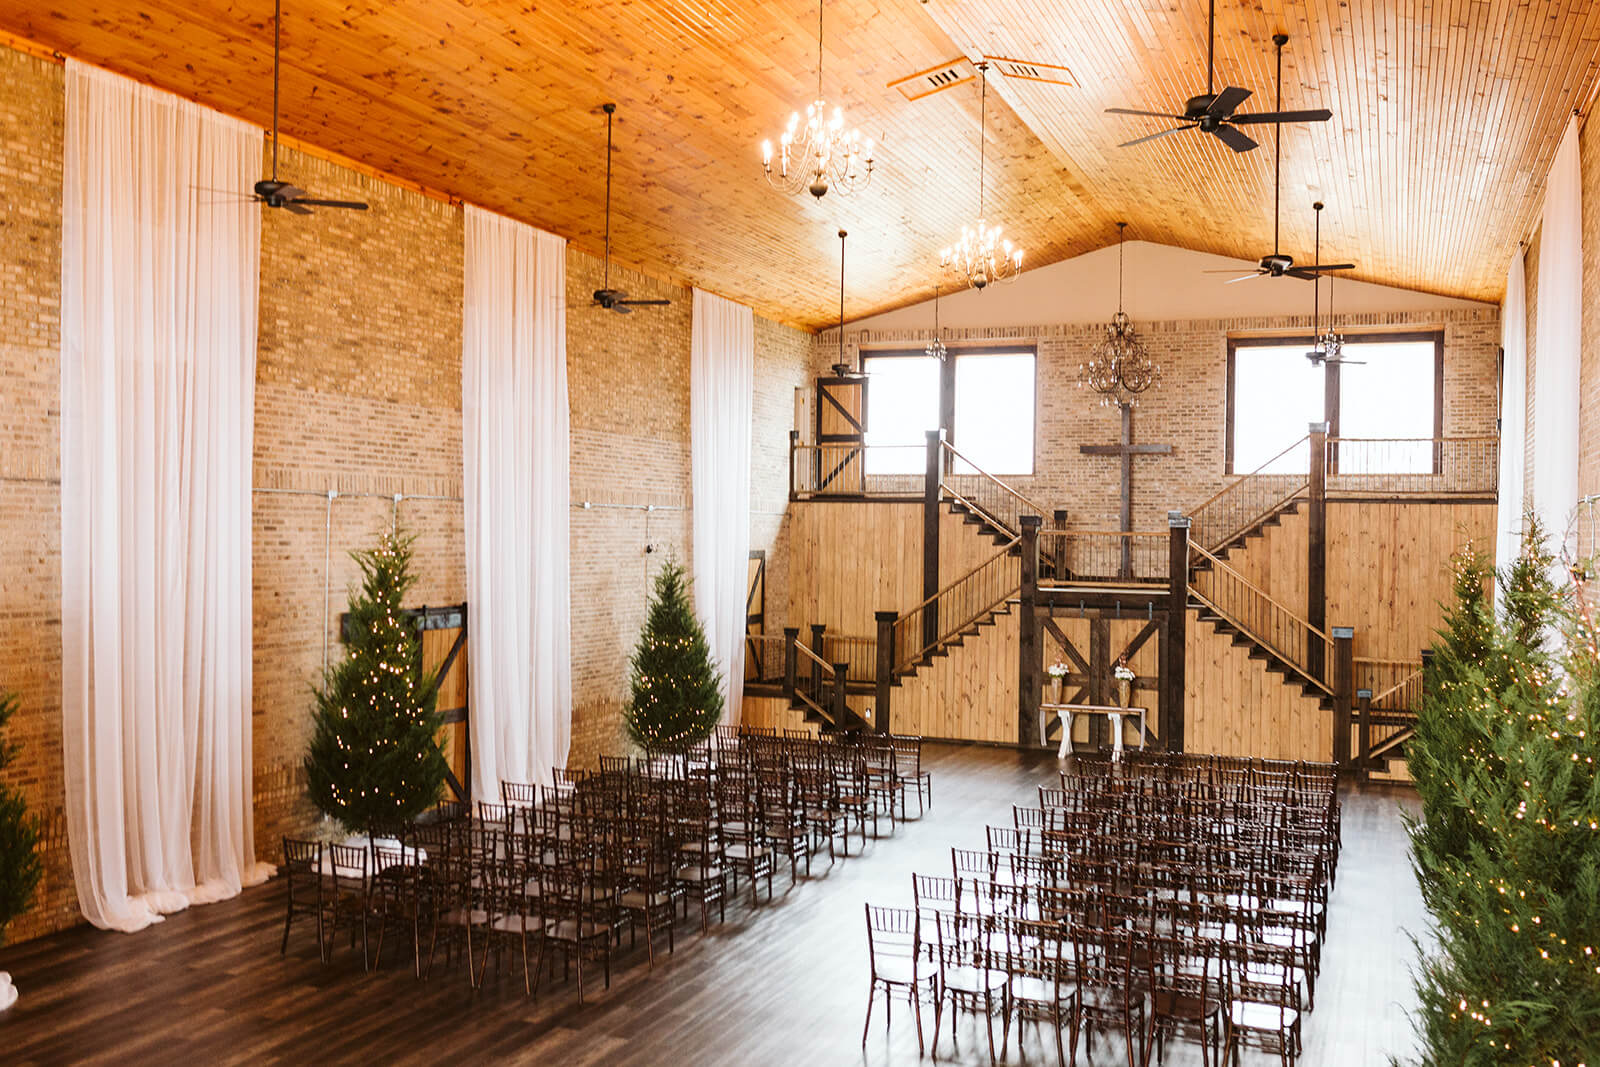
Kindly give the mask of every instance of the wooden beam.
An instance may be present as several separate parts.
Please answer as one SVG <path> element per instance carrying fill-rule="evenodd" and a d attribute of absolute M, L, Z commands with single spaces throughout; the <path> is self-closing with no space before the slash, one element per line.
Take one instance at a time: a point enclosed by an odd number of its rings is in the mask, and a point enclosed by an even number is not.
<path fill-rule="evenodd" d="M 1165 691 L 1160 705 L 1161 737 L 1169 752 L 1184 752 L 1186 674 L 1189 544 L 1190 520 L 1174 513 L 1168 516 L 1171 535 L 1169 547 L 1169 603 L 1165 639 Z"/>
<path fill-rule="evenodd" d="M 1038 722 L 1040 705 L 1042 701 L 1043 673 L 1039 635 L 1039 617 L 1036 607 L 1038 560 L 1038 536 L 1041 520 L 1039 516 L 1023 515 L 1020 519 L 1019 659 L 1017 725 L 1017 743 L 1027 744 L 1030 731 L 1038 730 L 1040 745 L 1047 742 Z"/>

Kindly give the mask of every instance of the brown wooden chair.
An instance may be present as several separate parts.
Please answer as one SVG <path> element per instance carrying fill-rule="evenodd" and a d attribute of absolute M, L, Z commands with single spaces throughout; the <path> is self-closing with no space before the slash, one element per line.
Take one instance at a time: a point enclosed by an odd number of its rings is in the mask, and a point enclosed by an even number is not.
<path fill-rule="evenodd" d="M 369 966 L 368 939 L 368 922 L 371 915 L 369 851 L 365 845 L 358 846 L 329 844 L 322 865 L 323 882 L 321 890 L 321 923 L 325 932 L 324 960 L 329 959 L 340 928 L 349 929 L 352 948 L 355 942 L 356 929 L 360 931 L 364 972 Z"/>
<path fill-rule="evenodd" d="M 285 878 L 286 912 L 280 955 L 286 954 L 290 929 L 296 915 L 316 919 L 317 938 L 319 958 L 326 958 L 323 933 L 321 889 L 322 844 L 318 841 L 295 839 L 284 836 L 282 842 L 284 860 L 283 873 Z"/>
<path fill-rule="evenodd" d="M 885 1030 L 892 1025 L 892 1005 L 895 999 L 904 996 L 913 1011 L 920 1054 L 924 1049 L 921 1010 L 924 1001 L 937 998 L 937 971 L 923 958 L 917 912 L 908 909 L 881 907 L 865 904 L 868 938 L 870 974 L 869 998 L 862 1038 L 865 1047 L 876 997 L 881 992 L 885 998 Z"/>
<path fill-rule="evenodd" d="M 1003 1027 L 1002 1056 L 1008 1042 L 1011 1018 L 1017 1018 L 1020 1050 L 1022 1021 L 1048 1022 L 1055 1037 L 1060 1067 L 1076 1062 L 1076 1048 L 1080 1018 L 1073 960 L 1066 941 L 1065 927 L 1058 923 L 1003 917 L 996 920 L 990 942 L 991 971 L 1006 977 L 1005 996 L 1006 1019 Z M 1070 1039 L 1064 1050 L 1062 1037 L 1065 1028 Z"/>
<path fill-rule="evenodd" d="M 1222 983 L 1221 962 L 1211 942 L 1179 938 L 1156 937 L 1145 939 L 1146 971 L 1145 987 L 1151 997 L 1147 1038 L 1142 1044 L 1142 1067 L 1148 1067 L 1152 1052 L 1158 1052 L 1169 1034 L 1184 1032 L 1199 1035 L 1202 1067 L 1221 1067 L 1221 1055 L 1224 1044 L 1225 996 Z"/>
<path fill-rule="evenodd" d="M 371 904 L 379 923 L 378 938 L 372 961 L 372 969 L 376 971 L 380 967 L 386 932 L 391 920 L 411 925 L 414 973 L 419 979 L 422 975 L 421 931 L 430 906 L 430 887 L 428 872 L 414 847 L 375 845 L 372 850 Z"/>
<path fill-rule="evenodd" d="M 936 918 L 938 972 L 935 1027 L 932 1051 L 936 1059 L 943 1012 L 946 1004 L 950 1006 L 952 1023 L 952 1041 L 956 1034 L 956 1013 L 961 1010 L 984 1015 L 991 1063 L 996 1062 L 992 1022 L 996 1007 L 1005 1008 L 1006 976 L 991 969 L 992 958 L 989 948 L 993 925 L 990 918 L 957 911 L 938 913 Z"/>

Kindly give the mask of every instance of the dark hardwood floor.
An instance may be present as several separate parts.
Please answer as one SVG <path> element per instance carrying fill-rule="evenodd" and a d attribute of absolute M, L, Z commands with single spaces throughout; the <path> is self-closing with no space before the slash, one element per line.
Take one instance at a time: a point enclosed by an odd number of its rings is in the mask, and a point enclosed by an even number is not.
<path fill-rule="evenodd" d="M 911 871 L 948 872 L 951 844 L 982 847 L 985 822 L 1009 823 L 1011 803 L 1029 803 L 1037 784 L 1054 780 L 1058 764 L 1048 755 L 995 749 L 929 745 L 935 804 L 928 814 L 829 868 L 825 854 L 809 878 L 754 910 L 743 893 L 724 924 L 702 937 L 693 921 L 681 933 L 676 954 L 647 972 L 642 947 L 624 958 L 609 990 L 576 1005 L 573 985 L 547 987 L 535 1002 L 524 998 L 521 976 L 508 968 L 474 995 L 461 968 L 437 967 L 429 982 L 414 980 L 407 959 L 387 950 L 382 972 L 363 975 L 359 953 L 342 944 L 330 965 L 318 962 L 313 928 L 298 924 L 286 959 L 279 956 L 281 888 L 275 881 L 227 902 L 191 909 L 134 936 L 83 928 L 0 950 L 0 968 L 12 972 L 22 1000 L 0 1019 L 0 1063 L 322 1063 L 737 1064 L 912 1064 L 918 1061 L 914 1029 L 902 1003 L 887 1034 L 879 1004 L 865 1051 L 859 1046 L 868 978 L 862 901 L 910 906 Z M 1409 1020 L 1411 949 L 1403 930 L 1422 931 L 1424 915 L 1409 869 L 1398 807 L 1410 793 L 1377 787 L 1345 792 L 1343 857 L 1333 898 L 1316 1010 L 1307 1018 L 1303 1063 L 1309 1067 L 1367 1067 L 1413 1051 Z M 953 1048 L 946 1024 L 939 1060 L 974 1065 L 988 1062 L 980 1027 L 966 1021 Z M 1054 1041 L 1030 1026 L 1009 1061 L 1054 1064 Z M 1173 1044 L 1164 1061 L 1174 1067 L 1200 1063 L 1198 1049 Z M 1093 1064 L 1121 1064 L 1120 1049 L 1097 1042 Z M 1246 1056 L 1245 1064 L 1277 1063 L 1277 1057 Z"/>

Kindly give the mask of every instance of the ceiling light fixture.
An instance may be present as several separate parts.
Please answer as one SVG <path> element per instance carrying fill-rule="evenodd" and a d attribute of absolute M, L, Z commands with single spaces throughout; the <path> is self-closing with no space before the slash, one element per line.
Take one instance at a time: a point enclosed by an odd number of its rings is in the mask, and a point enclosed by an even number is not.
<path fill-rule="evenodd" d="M 990 285 L 1014 279 L 1020 273 L 1023 251 L 1002 235 L 1000 227 L 988 227 L 984 215 L 986 144 L 986 118 L 987 62 L 980 62 L 977 66 L 981 76 L 980 125 L 979 209 L 976 227 L 964 226 L 959 241 L 941 251 L 941 267 L 964 279 L 965 283 L 980 291 Z"/>
<path fill-rule="evenodd" d="M 947 358 L 947 347 L 944 342 L 939 322 L 939 299 L 940 289 L 936 284 L 934 294 L 934 328 L 933 337 L 926 347 L 925 354 L 942 362 Z"/>
<path fill-rule="evenodd" d="M 792 113 L 786 128 L 779 139 L 776 154 L 772 140 L 762 141 L 763 166 L 768 182 L 785 193 L 796 194 L 804 190 L 819 199 L 832 188 L 846 194 L 863 188 L 870 182 L 874 163 L 874 142 L 854 128 L 846 129 L 841 107 L 835 106 L 829 115 L 823 94 L 823 0 L 818 1 L 818 28 L 817 95 L 807 106 L 805 123 L 802 128 L 799 111 Z"/>
<path fill-rule="evenodd" d="M 840 228 L 838 235 L 840 242 L 840 279 L 838 353 L 837 360 L 832 366 L 835 377 L 848 378 L 860 376 L 860 372 L 850 365 L 846 358 L 845 323 L 845 240 L 848 234 L 846 230 Z"/>
<path fill-rule="evenodd" d="M 1106 329 L 1106 337 L 1095 346 L 1088 361 L 1079 365 L 1078 386 L 1087 386 L 1099 395 L 1101 406 L 1134 406 L 1138 395 L 1146 391 L 1160 380 L 1160 368 L 1153 363 L 1146 348 L 1135 332 L 1128 316 L 1123 309 L 1123 266 L 1125 222 L 1118 222 L 1119 239 L 1118 309 Z"/>

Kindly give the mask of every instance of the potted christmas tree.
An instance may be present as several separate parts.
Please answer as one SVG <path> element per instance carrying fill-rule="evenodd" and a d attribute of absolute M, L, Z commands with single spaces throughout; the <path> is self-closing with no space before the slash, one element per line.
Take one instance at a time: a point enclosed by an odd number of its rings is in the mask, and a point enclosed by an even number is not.
<path fill-rule="evenodd" d="M 706 638 L 693 610 L 683 567 L 671 560 L 659 572 L 645 627 L 631 662 L 631 697 L 625 711 L 625 723 L 633 741 L 648 751 L 682 752 L 710 735 L 721 720 L 724 704 L 719 673 L 713 664 Z"/>
<path fill-rule="evenodd" d="M 4 782 L 5 772 L 15 759 L 21 745 L 5 740 L 5 731 L 19 704 L 15 694 L 0 693 L 0 946 L 4 943 L 5 931 L 10 921 L 27 909 L 41 876 L 41 866 L 36 850 L 38 831 L 37 820 L 27 812 L 26 803 L 20 791 Z M 8 973 L 0 971 L 0 1012 L 4 1012 L 15 1003 L 18 995 Z"/>
<path fill-rule="evenodd" d="M 385 533 L 375 548 L 353 554 L 362 571 L 362 587 L 351 595 L 346 629 L 347 651 L 327 672 L 315 695 L 314 732 L 304 764 L 310 798 L 318 809 L 353 833 L 393 833 L 437 802 L 445 779 L 446 761 L 435 740 L 442 722 L 436 708 L 438 675 L 422 671 L 414 621 L 403 613 L 402 600 L 414 581 L 409 571 L 412 554 L 411 538 Z"/>

